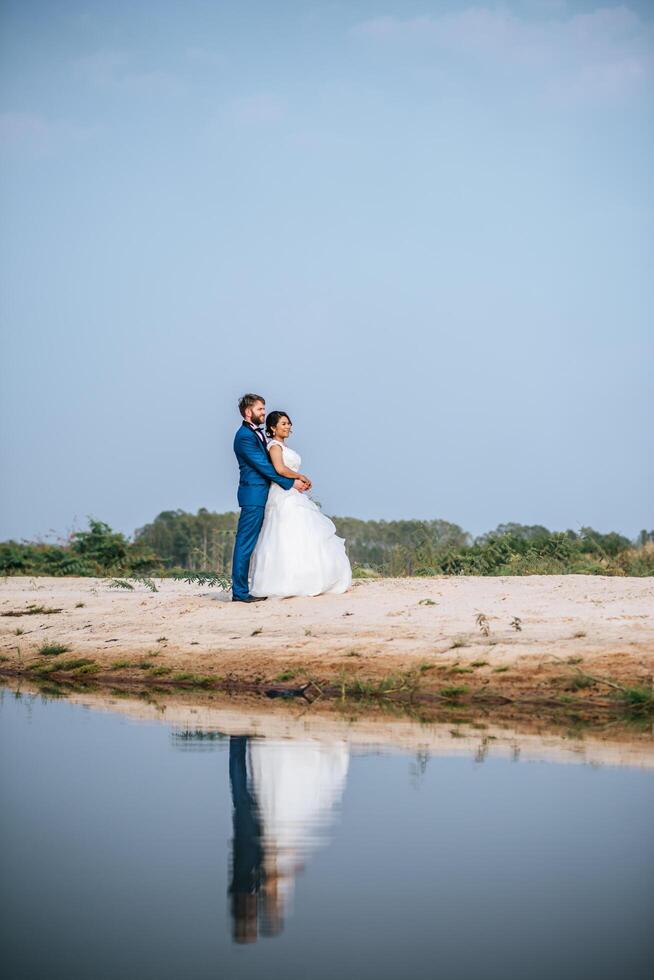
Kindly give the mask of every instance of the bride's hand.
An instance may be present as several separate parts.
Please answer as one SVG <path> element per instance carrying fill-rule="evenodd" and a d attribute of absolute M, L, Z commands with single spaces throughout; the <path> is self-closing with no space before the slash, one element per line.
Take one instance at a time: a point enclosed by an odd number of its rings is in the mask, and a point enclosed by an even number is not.
<path fill-rule="evenodd" d="M 303 478 L 299 478 L 294 481 L 293 487 L 300 492 L 307 492 L 310 488 L 304 480 Z"/>
<path fill-rule="evenodd" d="M 312 481 L 306 476 L 300 473 L 298 473 L 298 477 L 297 478 L 302 481 L 306 484 L 309 490 L 312 486 Z"/>

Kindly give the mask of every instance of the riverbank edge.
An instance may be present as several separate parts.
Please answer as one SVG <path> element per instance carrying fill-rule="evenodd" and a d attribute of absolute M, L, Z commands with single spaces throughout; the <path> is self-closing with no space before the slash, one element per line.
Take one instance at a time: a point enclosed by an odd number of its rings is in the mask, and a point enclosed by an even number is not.
<path fill-rule="evenodd" d="M 461 674 L 471 669 L 455 663 L 451 665 L 420 664 L 380 677 L 378 672 L 367 675 L 359 667 L 356 672 L 339 669 L 314 677 L 301 670 L 253 679 L 230 671 L 228 676 L 170 671 L 157 666 L 141 669 L 133 667 L 117 671 L 94 664 L 83 664 L 70 670 L 58 669 L 56 663 L 19 668 L 0 664 L 0 680 L 23 680 L 42 685 L 101 687 L 128 692 L 207 693 L 275 699 L 295 699 L 310 703 L 325 701 L 453 709 L 472 708 L 489 711 L 508 706 L 520 712 L 548 710 L 602 718 L 654 714 L 654 687 L 651 675 L 639 672 L 630 683 L 618 682 L 610 677 L 588 672 L 577 663 L 572 664 L 558 660 L 549 666 L 557 671 L 555 678 L 565 690 L 553 690 L 551 669 L 536 684 L 529 665 L 513 665 L 511 676 L 491 682 Z M 436 670 L 438 679 L 427 675 Z M 535 668 L 542 673 L 542 664 Z"/>

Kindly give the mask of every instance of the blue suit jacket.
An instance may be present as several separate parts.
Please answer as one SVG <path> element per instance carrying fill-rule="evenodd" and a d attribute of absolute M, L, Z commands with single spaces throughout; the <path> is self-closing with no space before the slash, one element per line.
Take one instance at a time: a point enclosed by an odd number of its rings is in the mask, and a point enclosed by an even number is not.
<path fill-rule="evenodd" d="M 234 438 L 234 451 L 238 461 L 240 473 L 238 492 L 238 502 L 241 507 L 246 505 L 265 506 L 271 481 L 287 490 L 291 489 L 295 480 L 291 478 L 280 476 L 274 468 L 264 447 L 259 438 L 247 423 L 243 421 Z"/>

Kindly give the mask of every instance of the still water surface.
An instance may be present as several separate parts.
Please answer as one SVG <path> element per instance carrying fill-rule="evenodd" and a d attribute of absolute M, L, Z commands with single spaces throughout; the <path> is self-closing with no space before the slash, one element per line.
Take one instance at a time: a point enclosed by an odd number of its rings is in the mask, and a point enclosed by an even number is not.
<path fill-rule="evenodd" d="M 218 735 L 198 738 L 157 723 L 143 723 L 66 702 L 4 691 L 0 705 L 2 752 L 2 975 L 8 980 L 117 978 L 206 980 L 240 978 L 463 978 L 571 978 L 642 978 L 651 976 L 654 881 L 654 774 L 651 770 L 485 759 L 417 756 L 399 752 L 353 751 L 345 741 L 312 742 Z"/>

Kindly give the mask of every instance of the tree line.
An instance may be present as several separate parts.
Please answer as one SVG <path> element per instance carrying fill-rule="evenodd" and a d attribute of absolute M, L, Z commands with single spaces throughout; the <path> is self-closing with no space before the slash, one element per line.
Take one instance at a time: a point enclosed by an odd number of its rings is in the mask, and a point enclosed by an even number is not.
<path fill-rule="evenodd" d="M 344 538 L 356 577 L 389 576 L 557 574 L 654 575 L 654 531 L 642 530 L 635 542 L 616 532 L 600 533 L 587 526 L 577 530 L 551 531 L 541 525 L 501 524 L 493 531 L 474 537 L 460 527 L 443 520 L 366 521 L 348 517 L 332 517 L 339 535 Z M 181 510 L 164 511 L 129 538 L 102 521 L 91 518 L 86 530 L 74 532 L 60 543 L 7 541 L 0 543 L 0 574 L 101 576 L 109 574 L 166 576 L 187 571 L 229 575 L 238 513 L 215 513 L 201 507 L 195 515 Z"/>

